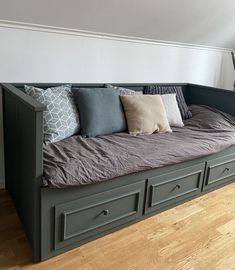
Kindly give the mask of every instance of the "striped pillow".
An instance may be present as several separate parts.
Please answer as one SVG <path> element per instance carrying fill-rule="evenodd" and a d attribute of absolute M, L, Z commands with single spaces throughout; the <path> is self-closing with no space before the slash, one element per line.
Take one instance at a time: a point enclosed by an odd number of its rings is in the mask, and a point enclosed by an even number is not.
<path fill-rule="evenodd" d="M 183 95 L 182 88 L 181 86 L 166 86 L 152 85 L 148 85 L 150 86 L 146 86 L 144 90 L 144 94 L 151 95 L 158 94 L 163 95 L 167 94 L 171 94 L 175 93 L 181 115 L 183 120 L 184 120 L 188 119 L 192 117 L 192 114 L 189 109 L 186 103 Z"/>

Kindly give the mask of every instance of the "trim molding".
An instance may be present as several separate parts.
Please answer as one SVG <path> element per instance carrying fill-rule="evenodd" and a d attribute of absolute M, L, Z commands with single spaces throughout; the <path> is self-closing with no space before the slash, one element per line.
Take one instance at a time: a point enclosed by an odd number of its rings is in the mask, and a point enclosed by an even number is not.
<path fill-rule="evenodd" d="M 36 24 L 21 22 L 5 20 L 0 20 L 0 27 L 3 28 L 21 29 L 30 31 L 43 32 L 59 34 L 76 36 L 80 36 L 89 38 L 104 39 L 114 40 L 126 42 L 137 43 L 157 45 L 171 47 L 177 47 L 190 49 L 194 49 L 212 51 L 231 53 L 234 49 L 227 48 L 215 47 L 202 45 L 182 43 L 178 42 L 173 42 L 151 39 L 143 38 L 131 36 L 119 35 L 105 33 L 99 32 L 86 31 L 82 30 L 58 27 Z"/>

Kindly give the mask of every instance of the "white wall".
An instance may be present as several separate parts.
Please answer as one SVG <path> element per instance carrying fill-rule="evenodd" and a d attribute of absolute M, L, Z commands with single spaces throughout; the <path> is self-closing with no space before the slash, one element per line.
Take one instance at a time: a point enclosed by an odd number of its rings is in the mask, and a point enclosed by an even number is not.
<path fill-rule="evenodd" d="M 132 82 L 136 83 L 155 82 L 188 82 L 232 89 L 234 74 L 230 54 L 228 53 L 214 50 L 180 47 L 120 40 L 113 39 L 54 33 L 50 32 L 0 27 L 0 82 L 81 82 L 85 83 L 100 82 Z M 4 175 L 2 165 L 0 168 L 0 185 L 3 185 Z M 0 148 L 2 151 L 3 146 L 2 141 L 2 127 L 0 127 Z M 1 164 L 3 155 L 1 150 L 0 159 Z"/>
<path fill-rule="evenodd" d="M 17 82 L 63 82 L 67 81 L 74 82 L 190 82 L 214 86 L 219 86 L 227 88 L 232 88 L 232 62 L 230 54 L 219 51 L 204 49 L 198 49 L 190 47 L 166 46 L 163 44 L 152 44 L 129 41 L 114 40 L 106 38 L 97 38 L 35 31 L 19 29 L 3 28 L 0 27 L 0 58 L 1 64 L 0 77 L 0 81 Z M 221 75 L 222 69 L 226 71 L 228 77 L 225 81 Z"/>

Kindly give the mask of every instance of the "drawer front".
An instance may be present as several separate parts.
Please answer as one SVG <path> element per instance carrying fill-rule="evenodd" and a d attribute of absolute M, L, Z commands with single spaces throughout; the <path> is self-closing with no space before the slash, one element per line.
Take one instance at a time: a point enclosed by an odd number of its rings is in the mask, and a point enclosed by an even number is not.
<path fill-rule="evenodd" d="M 94 235 L 117 226 L 128 222 L 141 216 L 143 211 L 143 203 L 145 180 L 137 183 L 125 186 L 84 198 L 74 201 L 55 206 L 55 249 L 57 249 Z"/>
<path fill-rule="evenodd" d="M 225 183 L 234 179 L 235 177 L 235 155 L 231 155 L 229 156 L 223 157 L 209 161 L 207 163 L 206 173 L 205 182 L 205 188 L 210 187 L 211 187 Z"/>
<path fill-rule="evenodd" d="M 145 211 L 147 213 L 170 205 L 176 203 L 181 200 L 185 199 L 189 197 L 194 196 L 201 192 L 203 175 L 205 165 L 206 164 L 202 163 L 197 165 L 189 167 L 185 169 L 178 170 L 171 173 L 166 174 L 148 179 L 147 203 Z"/>

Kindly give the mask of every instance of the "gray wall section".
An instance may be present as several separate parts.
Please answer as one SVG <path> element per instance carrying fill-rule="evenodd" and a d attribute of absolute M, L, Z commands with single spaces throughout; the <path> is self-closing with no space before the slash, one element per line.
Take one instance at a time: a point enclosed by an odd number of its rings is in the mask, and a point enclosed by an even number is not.
<path fill-rule="evenodd" d="M 4 152 L 3 135 L 3 131 L 2 127 L 3 123 L 2 104 L 2 91 L 0 87 L 0 188 L 4 188 L 5 187 L 4 172 Z"/>

